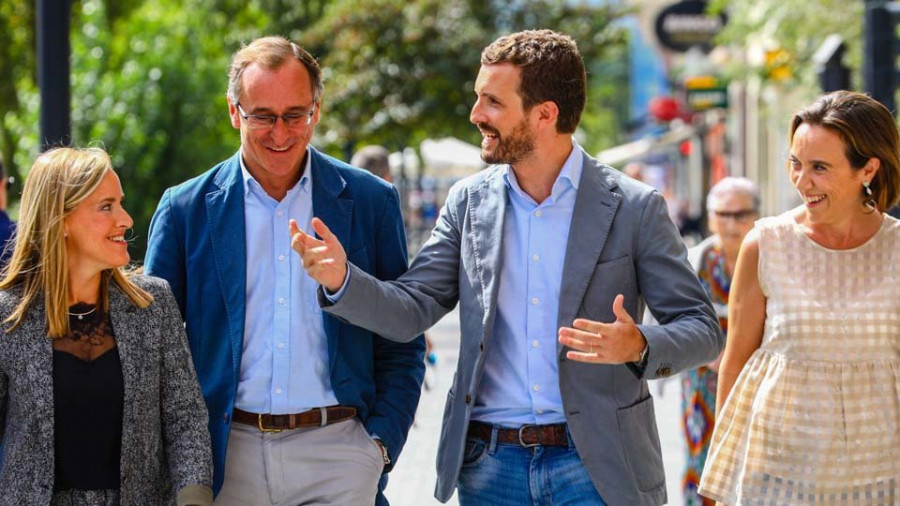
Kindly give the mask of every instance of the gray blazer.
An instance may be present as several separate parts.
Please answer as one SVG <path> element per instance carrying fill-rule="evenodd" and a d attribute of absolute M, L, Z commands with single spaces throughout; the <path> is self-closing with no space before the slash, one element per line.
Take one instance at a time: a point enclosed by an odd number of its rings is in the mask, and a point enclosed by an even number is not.
<path fill-rule="evenodd" d="M 645 379 L 663 377 L 710 361 L 718 355 L 724 340 L 706 294 L 686 260 L 686 249 L 668 215 L 664 198 L 650 187 L 628 178 L 586 155 L 566 250 L 558 313 L 558 326 L 570 326 L 577 316 L 610 323 L 615 320 L 611 304 L 618 293 L 624 294 L 627 312 L 639 319 L 645 302 L 662 325 L 640 328 L 650 347 L 648 366 L 641 372 L 631 365 L 595 365 L 569 361 L 562 346 L 558 345 L 559 383 L 568 425 L 583 463 L 600 495 L 611 505 L 654 505 L 666 502 L 665 477 L 652 400 Z M 394 282 L 379 282 L 351 264 L 350 280 L 342 298 L 330 307 L 320 288 L 318 301 L 329 312 L 386 337 L 401 340 L 412 339 L 460 303 L 461 342 L 457 372 L 447 398 L 437 460 L 436 498 L 444 502 L 452 495 L 460 471 L 468 425 L 483 371 L 485 352 L 490 345 L 496 313 L 507 191 L 499 167 L 491 167 L 453 186 L 432 235 L 417 256 L 408 272 Z"/>
<path fill-rule="evenodd" d="M 196 494 L 198 487 L 208 487 L 211 500 L 211 450 L 206 409 L 189 354 L 185 333 L 178 308 L 166 282 L 157 278 L 134 276 L 135 283 L 152 294 L 155 300 L 146 310 L 137 308 L 115 284 L 111 283 L 109 293 L 110 313 L 123 371 L 125 394 L 122 427 L 120 500 L 122 505 L 155 505 L 175 503 L 176 494 Z M 54 485 L 54 409 L 51 340 L 47 338 L 43 299 L 38 298 L 29 310 L 22 324 L 13 331 L 0 333 L 0 439 L 3 451 L 3 462 L 0 471 L 0 505 L 50 504 Z M 21 298 L 21 290 L 0 291 L 0 321 L 7 318 Z"/>

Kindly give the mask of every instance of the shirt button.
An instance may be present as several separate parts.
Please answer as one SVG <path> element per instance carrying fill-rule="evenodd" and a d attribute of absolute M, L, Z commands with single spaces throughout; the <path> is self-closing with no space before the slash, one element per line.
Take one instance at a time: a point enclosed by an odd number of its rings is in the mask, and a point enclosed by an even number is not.
<path fill-rule="evenodd" d="M 278 301 L 278 303 L 283 305 L 285 303 L 285 299 L 283 298 L 279 298 Z"/>
<path fill-rule="evenodd" d="M 538 384 L 534 384 L 532 387 L 533 391 L 537 392 L 540 391 L 540 385 Z"/>
<path fill-rule="evenodd" d="M 539 298 L 535 297 L 534 296 L 531 300 L 531 304 L 534 305 L 538 305 L 539 303 Z"/>
<path fill-rule="evenodd" d="M 284 343 L 278 343 L 277 348 L 280 349 L 284 349 L 285 346 Z"/>
<path fill-rule="evenodd" d="M 282 393 L 282 389 L 280 388 L 276 388 L 275 392 L 276 394 L 280 394 Z"/>
<path fill-rule="evenodd" d="M 285 257 L 286 256 L 282 254 L 278 256 L 278 260 L 280 261 L 284 261 Z"/>
<path fill-rule="evenodd" d="M 535 254 L 532 256 L 532 260 L 536 262 L 539 261 L 540 257 L 539 255 Z"/>
<path fill-rule="evenodd" d="M 537 409 L 534 411 L 538 414 L 543 414 L 544 412 L 544 410 L 542 409 Z"/>
<path fill-rule="evenodd" d="M 276 212 L 276 215 L 280 217 L 283 216 L 283 211 L 280 210 Z"/>
<path fill-rule="evenodd" d="M 542 216 L 542 212 L 541 210 L 537 210 L 534 212 L 534 216 L 536 217 L 540 217 Z"/>
<path fill-rule="evenodd" d="M 532 342 L 532 346 L 533 348 L 537 348 L 541 345 L 540 344 L 538 340 L 533 340 Z"/>

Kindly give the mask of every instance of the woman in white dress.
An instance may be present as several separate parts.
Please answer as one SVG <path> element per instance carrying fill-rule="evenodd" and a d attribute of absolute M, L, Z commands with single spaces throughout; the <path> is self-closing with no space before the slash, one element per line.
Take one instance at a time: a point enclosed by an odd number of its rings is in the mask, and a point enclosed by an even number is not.
<path fill-rule="evenodd" d="M 804 204 L 782 215 L 759 220 L 741 247 L 729 301 L 729 337 L 719 372 L 718 399 L 723 399 L 699 493 L 725 504 L 900 504 L 900 253 L 900 223 L 883 212 L 896 204 L 900 193 L 900 135 L 891 113 L 874 99 L 858 93 L 842 91 L 826 95 L 794 116 L 790 130 L 789 176 Z"/>

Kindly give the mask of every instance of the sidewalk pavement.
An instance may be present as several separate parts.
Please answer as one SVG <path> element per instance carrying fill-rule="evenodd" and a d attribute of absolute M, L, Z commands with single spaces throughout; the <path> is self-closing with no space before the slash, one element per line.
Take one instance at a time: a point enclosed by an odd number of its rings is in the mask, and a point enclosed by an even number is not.
<path fill-rule="evenodd" d="M 396 466 L 390 474 L 386 495 L 392 506 L 433 506 L 441 504 L 433 496 L 436 479 L 435 461 L 445 400 L 452 381 L 458 355 L 459 331 L 458 312 L 452 311 L 428 332 L 437 356 L 436 366 L 427 368 L 425 379 L 426 387 L 423 391 L 414 425 L 411 430 L 404 450 Z M 658 396 L 659 384 L 651 384 L 651 392 L 655 398 L 656 417 L 660 433 L 670 505 L 681 506 L 680 482 L 684 461 L 684 449 L 681 437 L 680 406 L 680 385 L 678 381 L 670 381 L 664 385 L 664 395 Z M 447 505 L 459 505 L 455 493 Z"/>

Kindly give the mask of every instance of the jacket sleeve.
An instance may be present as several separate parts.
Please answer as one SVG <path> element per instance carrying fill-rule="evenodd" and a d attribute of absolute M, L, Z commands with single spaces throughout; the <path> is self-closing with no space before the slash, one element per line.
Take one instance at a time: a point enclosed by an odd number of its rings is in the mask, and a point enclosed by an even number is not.
<path fill-rule="evenodd" d="M 184 259 L 184 245 L 182 241 L 183 235 L 176 230 L 177 225 L 172 200 L 172 188 L 165 191 L 151 221 L 149 232 L 148 247 L 145 257 L 144 264 L 146 274 L 167 280 L 183 317 L 185 316 L 185 287 L 186 277 Z"/>
<path fill-rule="evenodd" d="M 418 405 L 425 368 L 424 359 L 424 337 L 418 337 L 409 343 L 397 343 L 376 335 L 373 345 L 376 397 L 371 415 L 366 422 L 368 433 L 377 434 L 385 445 L 391 457 L 392 463 L 385 471 L 389 471 L 401 452 Z M 395 279 L 405 271 L 407 266 L 407 256 L 406 241 L 397 191 L 393 190 L 387 198 L 378 228 L 375 273 L 376 277 L 383 279 Z"/>
<path fill-rule="evenodd" d="M 210 503 L 212 499 L 212 460 L 210 434 L 207 427 L 208 415 L 188 349 L 186 333 L 174 299 L 170 292 L 164 287 L 156 296 L 155 304 L 159 304 L 163 341 L 161 376 L 161 402 L 163 438 L 173 487 L 180 499 L 189 494 L 193 500 L 184 504 L 209 504 L 196 501 L 198 487 L 207 489 Z"/>
<path fill-rule="evenodd" d="M 684 246 L 673 223 L 669 217 L 664 199 L 658 192 L 653 192 L 643 210 L 638 232 L 636 264 L 639 289 L 653 317 L 658 321 L 660 325 L 638 325 L 649 345 L 649 359 L 643 374 L 645 379 L 660 378 L 710 362 L 716 358 L 724 345 L 724 338 L 707 294 L 686 259 Z"/>
<path fill-rule="evenodd" d="M 0 371 L 0 466 L 2 468 L 3 456 L 2 448 L 5 446 L 3 442 L 6 435 L 5 432 L 8 403 L 8 378 L 5 372 Z"/>
<path fill-rule="evenodd" d="M 320 286 L 317 299 L 324 310 L 355 325 L 371 330 L 391 340 L 404 342 L 412 340 L 433 325 L 457 305 L 459 294 L 459 272 L 461 244 L 460 227 L 455 211 L 461 205 L 457 201 L 462 192 L 458 186 L 451 191 L 429 239 L 417 254 L 409 270 L 395 281 L 383 282 L 349 263 L 350 278 L 342 297 L 334 303 L 327 300 Z"/>

